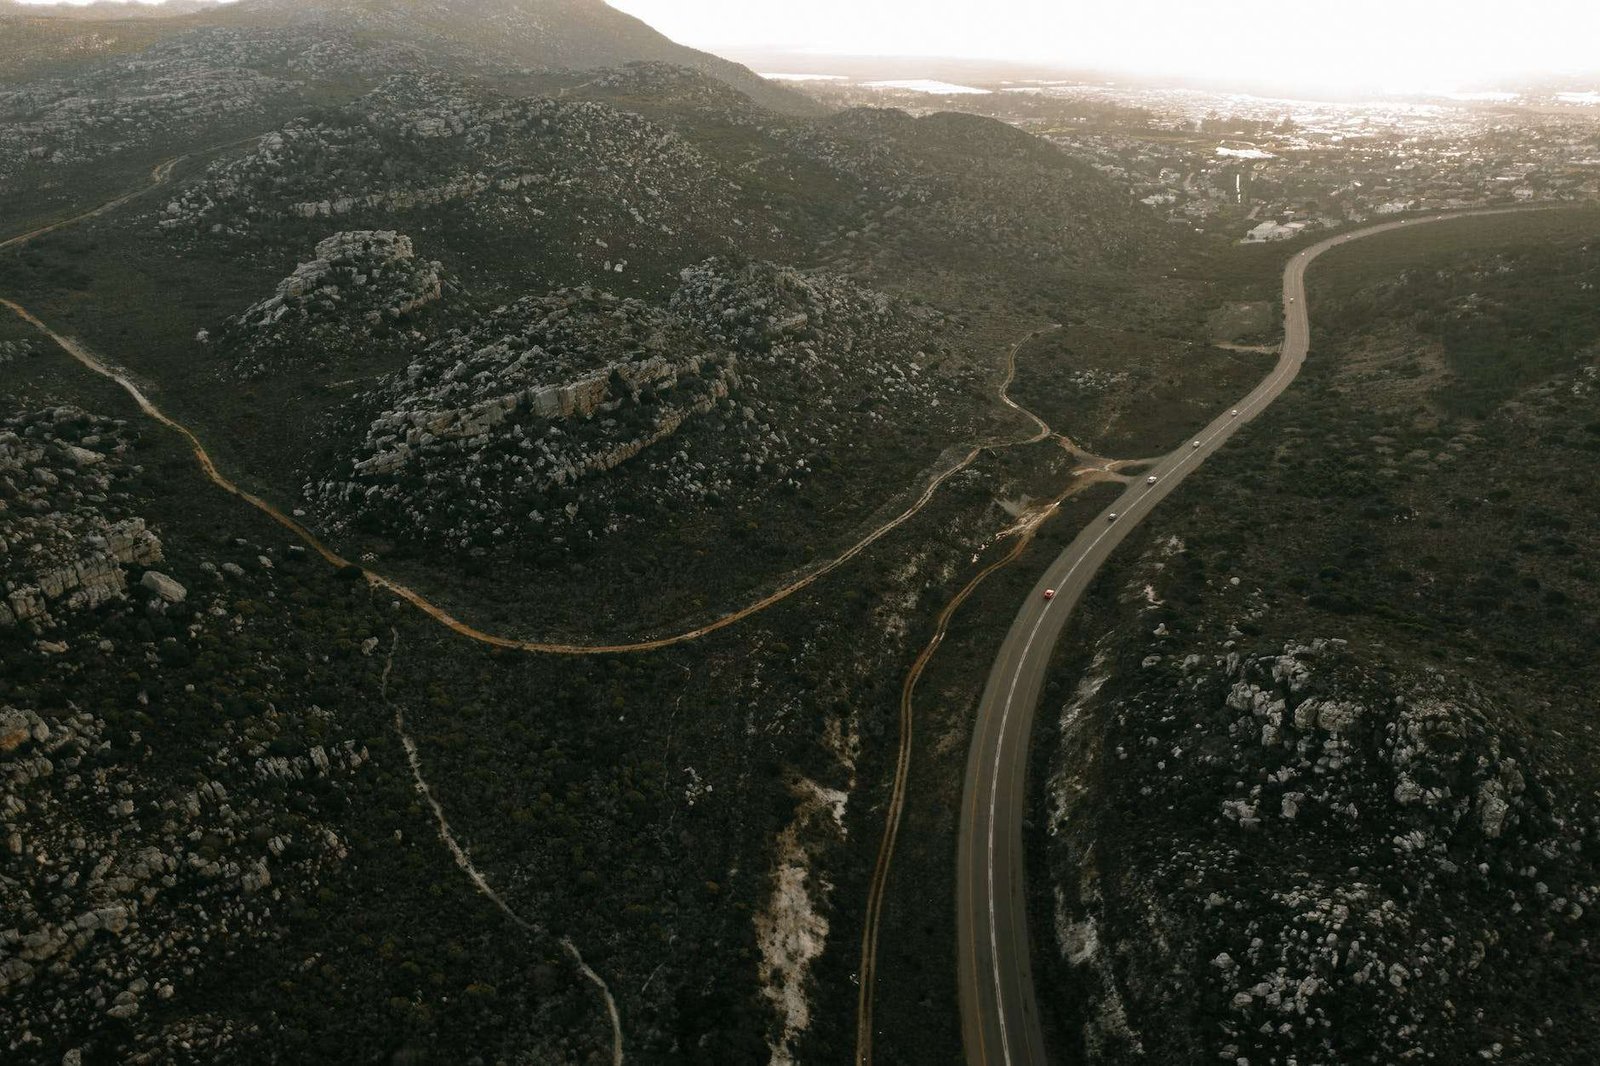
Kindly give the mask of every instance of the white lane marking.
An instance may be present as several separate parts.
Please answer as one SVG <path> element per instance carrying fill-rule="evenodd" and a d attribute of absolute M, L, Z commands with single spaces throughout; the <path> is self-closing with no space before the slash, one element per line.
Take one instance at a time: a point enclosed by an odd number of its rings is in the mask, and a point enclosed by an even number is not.
<path fill-rule="evenodd" d="M 1018 660 L 1000 720 L 991 777 L 987 830 L 986 865 L 991 964 L 1004 1063 L 1008 1066 L 1012 1061 L 1003 997 L 999 959 L 994 880 L 995 820 L 1000 769 L 1009 718 L 1023 667 L 1049 610 L 1058 601 L 1050 600 L 1042 609 Z M 1232 436 L 1232 430 L 1251 417 L 1248 412 L 1271 394 L 1292 369 L 1297 372 L 1305 354 L 1290 355 L 1290 338 L 1286 336 L 1284 352 L 1277 371 L 1257 387 L 1240 406 L 1240 416 L 1222 415 L 1210 433 L 1200 438 L 1203 447 L 1180 453 L 1181 457 L 1170 471 L 1176 475 L 1190 462 L 1200 458 L 1208 445 L 1220 436 Z M 1056 586 L 1063 587 L 1106 537 L 1120 528 L 1109 524 L 1080 554 Z M 1148 492 L 1129 506 L 1147 505 L 1146 510 L 1154 509 Z M 1302 288 L 1304 278 L 1295 278 Z M 1309 346 L 1309 329 L 1307 324 L 1306 341 Z"/>
<path fill-rule="evenodd" d="M 997 1011 L 1005 1066 L 1011 1063 L 999 967 L 997 927 L 994 892 L 994 817 L 997 804 L 998 775 L 1005 738 L 1005 731 L 1022 666 L 1049 609 L 1059 601 L 1048 601 L 1026 642 L 1002 712 L 991 783 L 987 840 L 987 877 L 990 945 Z M 1285 319 L 1291 319 L 1296 340 L 1303 337 L 1302 349 L 1292 361 L 1294 375 L 1288 375 L 1291 338 L 1287 329 L 1277 371 L 1248 395 L 1239 408 L 1242 414 L 1236 419 L 1228 415 L 1202 442 L 1202 448 L 1179 453 L 1180 459 L 1170 470 L 1175 474 L 1191 460 L 1200 458 L 1205 445 L 1250 418 L 1249 409 L 1260 404 L 1285 376 L 1296 376 L 1309 352 L 1310 322 L 1302 300 L 1291 317 L 1286 310 Z M 1291 281 L 1296 294 L 1303 298 L 1305 270 L 1321 254 L 1345 243 L 1399 228 L 1402 223 L 1388 223 L 1332 238 L 1304 251 L 1286 268 L 1284 294 L 1291 292 Z M 1426 222 L 1441 222 L 1457 218 L 1514 213 L 1518 208 L 1462 212 L 1419 220 Z M 1117 527 L 1112 526 L 1103 531 L 1081 554 L 1058 585 L 1064 584 L 1094 549 Z M 1147 504 L 1146 511 L 1154 507 L 1147 492 L 1129 507 Z"/>

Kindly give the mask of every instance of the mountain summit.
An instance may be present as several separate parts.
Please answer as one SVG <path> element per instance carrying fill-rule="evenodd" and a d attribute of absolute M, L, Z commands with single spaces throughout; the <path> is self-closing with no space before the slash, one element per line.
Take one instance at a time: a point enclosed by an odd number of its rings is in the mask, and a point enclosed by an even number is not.
<path fill-rule="evenodd" d="M 245 0 L 221 6 L 177 0 L 186 10 L 163 18 L 130 16 L 148 13 L 138 5 L 24 6 L 0 0 L 0 77 L 19 77 L 105 56 L 131 52 L 191 31 L 220 28 L 263 30 L 318 28 L 359 32 L 367 41 L 412 44 L 435 58 L 447 58 L 462 66 L 587 70 L 643 62 L 661 62 L 696 69 L 739 90 L 764 107 L 789 114 L 814 115 L 824 110 L 808 98 L 769 82 L 742 65 L 676 43 L 643 22 L 596 0 Z"/>
<path fill-rule="evenodd" d="M 765 107 L 789 113 L 816 113 L 820 109 L 806 97 L 772 84 L 740 64 L 678 44 L 642 21 L 612 8 L 602 0 L 357 0 L 348 3 L 329 0 L 242 0 L 238 4 L 213 13 L 207 19 L 261 25 L 316 23 L 356 28 L 489 62 L 520 66 L 580 70 L 617 66 L 636 61 L 657 61 L 697 69 L 740 90 Z"/>

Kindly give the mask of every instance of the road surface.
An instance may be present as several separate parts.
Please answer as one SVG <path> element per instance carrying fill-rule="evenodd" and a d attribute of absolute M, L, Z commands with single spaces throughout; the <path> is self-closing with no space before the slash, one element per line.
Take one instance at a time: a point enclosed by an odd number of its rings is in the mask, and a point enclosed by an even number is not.
<path fill-rule="evenodd" d="M 1047 1061 L 1031 970 L 1021 825 L 1026 809 L 1025 774 L 1032 725 L 1050 656 L 1075 605 L 1110 554 L 1154 508 L 1243 424 L 1259 414 L 1294 381 L 1306 357 L 1310 337 L 1303 278 L 1310 263 L 1333 247 L 1384 232 L 1468 216 L 1512 213 L 1524 209 L 1510 208 L 1460 212 L 1382 224 L 1336 236 L 1294 255 L 1283 275 L 1284 341 L 1274 371 L 1249 394 L 1173 452 L 1159 460 L 1051 563 L 1018 613 L 999 652 L 980 703 L 968 760 L 958 843 L 957 884 L 958 981 L 966 1062 L 971 1066 L 1043 1066 Z M 1047 602 L 1042 594 L 1053 587 L 1056 596 Z"/>

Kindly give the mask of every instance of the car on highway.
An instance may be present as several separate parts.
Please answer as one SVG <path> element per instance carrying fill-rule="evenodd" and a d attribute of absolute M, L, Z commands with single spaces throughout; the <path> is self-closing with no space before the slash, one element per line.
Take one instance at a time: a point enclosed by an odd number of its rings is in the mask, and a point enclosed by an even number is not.
<path fill-rule="evenodd" d="M 1047 600 L 1051 600 L 1055 597 L 1056 590 L 1052 588 L 1046 588 L 1043 593 L 1043 599 Z"/>
<path fill-rule="evenodd" d="M 1156 483 L 1158 479 L 1156 475 L 1150 475 L 1147 479 L 1147 484 L 1152 485 Z"/>
<path fill-rule="evenodd" d="M 1118 513 L 1113 512 L 1107 515 L 1108 522 L 1115 522 L 1118 517 Z"/>
<path fill-rule="evenodd" d="M 1192 448 L 1197 449 L 1201 447 L 1201 443 L 1198 439 L 1192 443 Z"/>

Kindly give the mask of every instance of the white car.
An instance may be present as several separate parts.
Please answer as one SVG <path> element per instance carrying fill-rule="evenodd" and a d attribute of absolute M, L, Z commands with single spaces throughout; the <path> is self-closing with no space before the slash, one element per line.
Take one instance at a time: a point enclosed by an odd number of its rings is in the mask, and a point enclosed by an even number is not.
<path fill-rule="evenodd" d="M 1239 412 L 1236 408 L 1230 412 L 1230 417 L 1238 417 Z"/>
<path fill-rule="evenodd" d="M 1114 512 L 1109 514 L 1107 518 L 1108 522 L 1115 522 L 1119 515 Z"/>
<path fill-rule="evenodd" d="M 1152 475 L 1147 478 L 1147 484 L 1152 485 L 1156 483 L 1158 479 L 1156 475 Z"/>
<path fill-rule="evenodd" d="M 1192 443 L 1192 448 L 1197 449 L 1201 447 L 1201 442 L 1197 440 Z"/>

